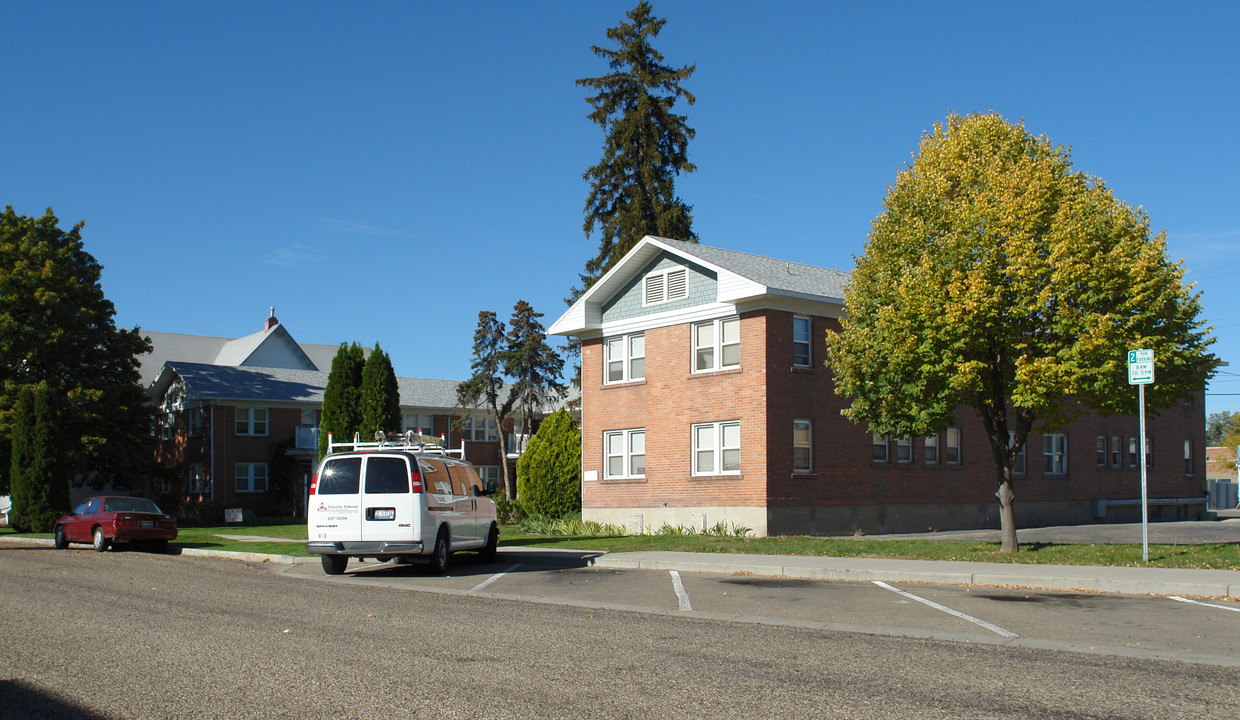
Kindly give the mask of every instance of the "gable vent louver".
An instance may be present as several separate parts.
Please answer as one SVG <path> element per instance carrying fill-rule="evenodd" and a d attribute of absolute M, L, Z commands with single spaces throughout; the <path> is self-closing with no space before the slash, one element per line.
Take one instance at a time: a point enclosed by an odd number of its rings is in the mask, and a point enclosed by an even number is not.
<path fill-rule="evenodd" d="M 667 274 L 667 300 L 681 299 L 687 297 L 687 273 L 685 269 L 675 270 Z"/>
<path fill-rule="evenodd" d="M 662 274 L 657 275 L 650 275 L 645 278 L 645 304 L 649 305 L 662 302 L 666 299 L 664 281 L 666 276 Z"/>

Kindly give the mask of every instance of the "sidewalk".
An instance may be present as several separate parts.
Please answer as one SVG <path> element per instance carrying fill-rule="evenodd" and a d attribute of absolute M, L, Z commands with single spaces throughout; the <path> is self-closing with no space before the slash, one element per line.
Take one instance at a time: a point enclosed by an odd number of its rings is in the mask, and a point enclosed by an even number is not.
<path fill-rule="evenodd" d="M 593 566 L 605 568 L 665 570 L 834 580 L 912 582 L 1013 587 L 1070 591 L 1078 590 L 1132 594 L 1181 595 L 1200 597 L 1226 597 L 1240 600 L 1240 571 L 1120 567 L 1051 565 L 796 556 L 773 556 L 652 551 L 608 554 L 593 559 Z"/>

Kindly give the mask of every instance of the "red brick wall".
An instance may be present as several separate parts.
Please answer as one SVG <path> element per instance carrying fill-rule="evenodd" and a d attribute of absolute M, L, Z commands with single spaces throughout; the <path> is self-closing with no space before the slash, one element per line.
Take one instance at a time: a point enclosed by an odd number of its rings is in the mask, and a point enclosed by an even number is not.
<path fill-rule="evenodd" d="M 729 506 L 738 507 L 761 507 L 766 503 L 766 455 L 765 352 L 765 314 L 749 313 L 741 315 L 740 369 L 693 374 L 689 323 L 645 331 L 645 380 L 621 385 L 603 385 L 603 343 L 600 338 L 582 343 L 582 387 L 587 399 L 582 412 L 583 444 L 583 470 L 596 472 L 599 480 L 584 483 L 583 504 L 585 508 Z M 691 471 L 691 424 L 739 419 L 741 427 L 741 474 L 693 478 Z M 604 480 L 603 433 L 609 430 L 645 428 L 647 466 L 645 480 Z"/>

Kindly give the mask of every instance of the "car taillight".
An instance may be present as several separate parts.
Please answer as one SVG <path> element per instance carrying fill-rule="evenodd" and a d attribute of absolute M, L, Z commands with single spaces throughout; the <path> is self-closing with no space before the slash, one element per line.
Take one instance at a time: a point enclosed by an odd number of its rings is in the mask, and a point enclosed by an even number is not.
<path fill-rule="evenodd" d="M 319 477 L 318 473 L 315 473 L 312 478 L 310 485 L 308 494 L 312 496 L 316 494 L 316 490 Z"/>
<path fill-rule="evenodd" d="M 413 493 L 421 493 L 424 491 L 422 477 L 418 471 L 413 471 L 410 478 Z"/>

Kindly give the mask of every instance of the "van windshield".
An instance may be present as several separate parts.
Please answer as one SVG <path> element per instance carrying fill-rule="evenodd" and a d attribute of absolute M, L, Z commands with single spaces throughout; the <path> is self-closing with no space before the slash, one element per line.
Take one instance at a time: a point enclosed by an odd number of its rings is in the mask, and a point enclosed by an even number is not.
<path fill-rule="evenodd" d="M 356 494 L 359 489 L 360 472 L 362 459 L 357 456 L 348 458 L 330 459 L 325 462 L 320 471 L 317 489 L 317 494 Z"/>

